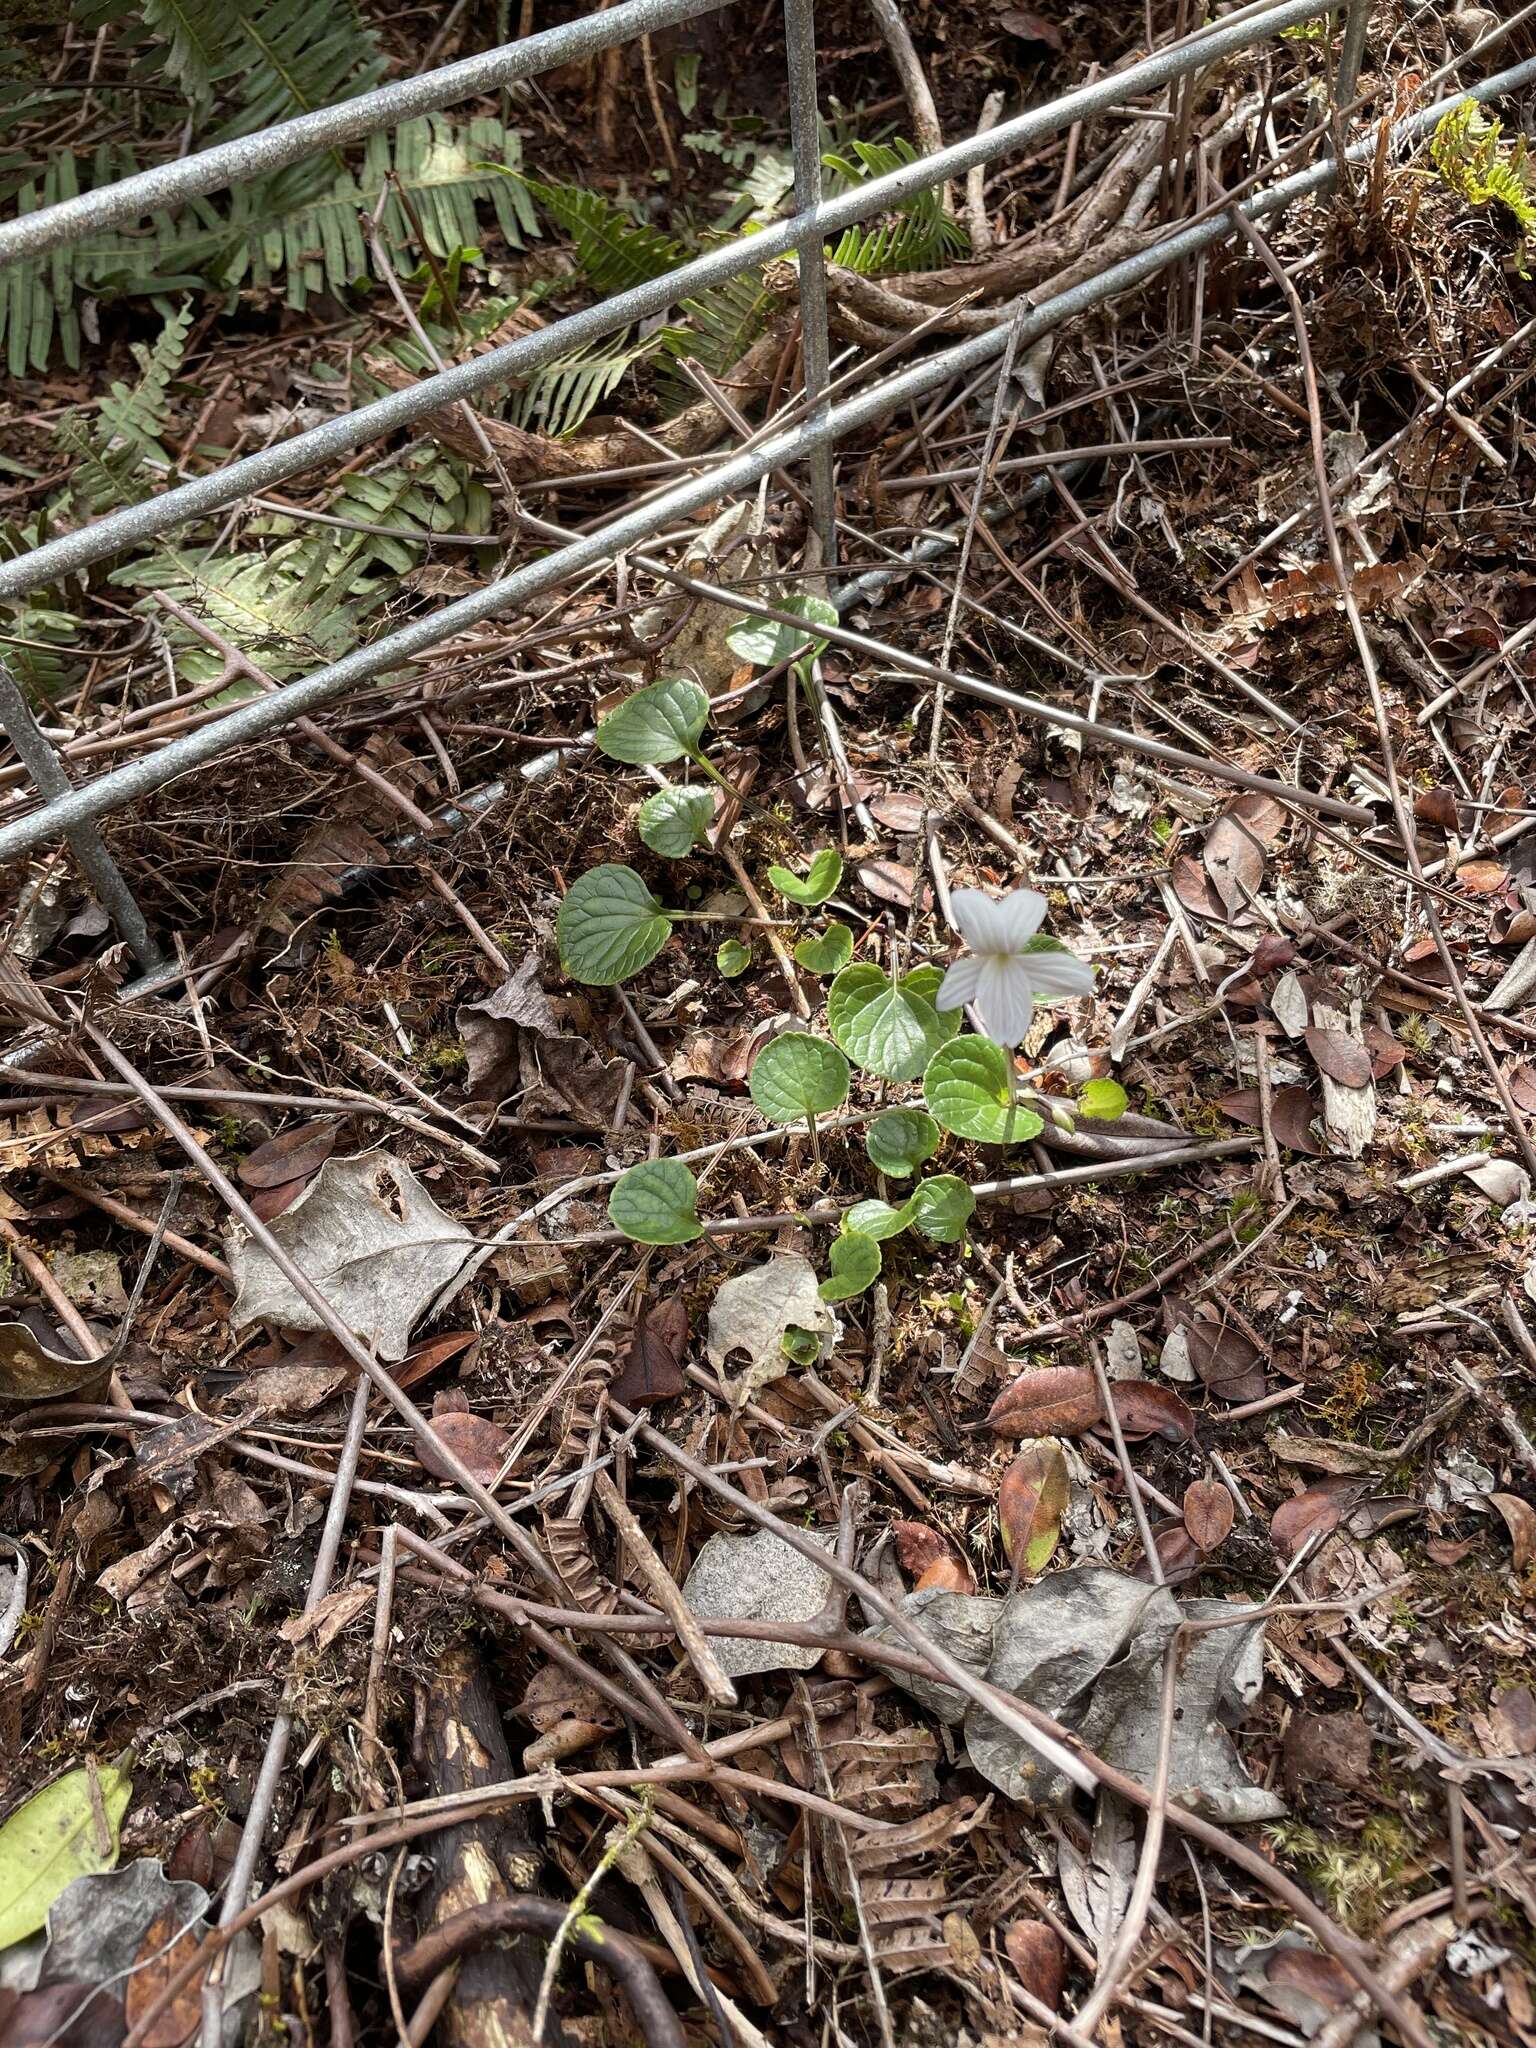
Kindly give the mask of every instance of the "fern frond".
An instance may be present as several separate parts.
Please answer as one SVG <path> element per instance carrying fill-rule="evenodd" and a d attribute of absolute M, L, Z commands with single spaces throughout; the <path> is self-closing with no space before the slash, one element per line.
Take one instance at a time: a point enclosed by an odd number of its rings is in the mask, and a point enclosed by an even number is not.
<path fill-rule="evenodd" d="M 520 138 L 493 117 L 483 116 L 463 125 L 433 114 L 370 139 L 362 168 L 337 174 L 327 163 L 328 189 L 316 194 L 311 183 L 312 166 L 296 166 L 218 198 L 192 198 L 175 216 L 156 214 L 149 234 L 106 231 L 43 256 L 0 268 L 0 329 L 12 377 L 46 369 L 55 346 L 73 368 L 81 362 L 79 298 L 145 297 L 184 291 L 283 288 L 287 305 L 302 311 L 312 293 L 344 294 L 368 275 L 368 256 L 358 219 L 385 199 L 383 237 L 408 264 L 420 255 L 410 217 L 390 180 L 393 173 L 412 201 L 433 254 L 442 258 L 481 239 L 477 211 L 489 203 L 507 244 L 519 249 L 538 226 L 531 204 L 516 177 L 496 175 L 520 164 Z M 104 144 L 83 175 L 80 159 L 64 153 L 50 161 L 40 181 L 28 176 L 10 195 L 21 214 L 130 175 L 140 167 L 127 150 Z"/>
<path fill-rule="evenodd" d="M 969 238 L 963 226 L 944 213 L 941 189 L 932 186 L 910 198 L 883 221 L 868 227 L 849 227 L 828 253 L 829 261 L 867 276 L 936 268 L 969 253 Z M 829 190 L 849 190 L 875 177 L 885 175 L 917 160 L 918 152 L 904 138 L 884 142 L 852 141 L 849 154 L 830 152 L 822 160 L 830 175 Z"/>
<path fill-rule="evenodd" d="M 111 574 L 112 584 L 146 593 L 164 589 L 217 626 L 221 633 L 279 679 L 320 662 L 334 661 L 358 644 L 367 615 L 386 599 L 387 585 L 380 581 L 360 591 L 333 577 L 331 549 L 290 541 L 266 555 L 246 554 L 207 560 L 183 555 L 167 545 L 149 559 L 128 563 Z M 173 649 L 178 677 L 189 687 L 217 679 L 225 670 L 222 657 L 157 610 Z M 232 701 L 254 693 L 255 686 L 240 684 L 212 702 Z"/>
<path fill-rule="evenodd" d="M 1466 98 L 1442 117 L 1431 136 L 1430 155 L 1435 171 L 1450 191 L 1477 209 L 1496 203 L 1512 213 L 1519 235 L 1514 265 L 1519 275 L 1529 277 L 1531 249 L 1536 242 L 1536 195 L 1533 191 L 1526 139 L 1522 133 L 1510 145 L 1502 145 L 1502 122 L 1485 114 L 1476 101 Z"/>
<path fill-rule="evenodd" d="M 492 516 L 491 496 L 463 462 L 427 443 L 411 450 L 397 462 L 373 472 L 351 474 L 325 508 L 328 515 L 386 531 L 352 532 L 273 514 L 251 523 L 251 532 L 298 537 L 290 561 L 302 573 L 316 554 L 323 555 L 326 575 L 350 592 L 367 594 L 367 578 L 380 570 L 399 577 L 420 563 L 435 532 L 489 533 Z"/>
<path fill-rule="evenodd" d="M 558 438 L 573 434 L 619 384 L 635 362 L 655 351 L 659 337 L 653 336 L 638 343 L 615 343 L 607 337 L 569 356 L 539 367 L 510 399 L 506 414 L 514 425 Z"/>
<path fill-rule="evenodd" d="M 687 250 L 660 230 L 635 220 L 600 194 L 579 186 L 542 184 L 528 179 L 526 189 L 562 231 L 574 241 L 576 261 L 592 287 L 606 294 L 617 293 L 666 274 L 686 260 Z"/>

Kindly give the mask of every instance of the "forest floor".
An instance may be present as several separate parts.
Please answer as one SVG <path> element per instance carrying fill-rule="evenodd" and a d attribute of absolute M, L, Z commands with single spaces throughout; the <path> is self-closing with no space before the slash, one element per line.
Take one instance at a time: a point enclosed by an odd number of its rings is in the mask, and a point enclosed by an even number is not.
<path fill-rule="evenodd" d="M 833 370 L 852 399 L 1333 148 L 1378 138 L 1335 191 L 1266 217 L 1014 350 L 872 412 L 837 449 L 837 562 L 819 560 L 803 459 L 391 665 L 312 714 L 170 779 L 102 822 L 165 963 L 149 983 L 59 841 L 7 867 L 0 971 L 0 2039 L 73 2048 L 179 2048 L 222 2003 L 226 2042 L 822 2042 L 1536 2043 L 1536 1012 L 1536 638 L 1533 228 L 1518 92 L 1408 143 L 1384 128 L 1535 50 L 1531 27 L 1378 8 L 1350 121 L 1330 101 L 1339 36 L 1295 31 L 1063 130 L 831 251 Z M 7 557 L 640 283 L 790 203 L 781 21 L 745 4 L 445 113 L 382 159 L 354 144 L 313 184 L 14 273 L 0 445 L 0 553 Z M 800 389 L 797 279 L 783 262 L 330 462 L 8 605 L 0 652 L 76 781 L 111 772 L 476 590 L 783 425 Z M 948 142 L 1146 54 L 1141 17 L 921 5 L 903 75 L 872 11 L 841 0 L 818 20 L 830 189 L 891 168 L 928 118 Z M 212 140 L 243 88 L 234 65 L 198 93 L 150 9 L 8 29 L 4 192 L 27 209 L 56 158 L 151 162 Z M 369 85 L 494 43 L 492 12 L 329 8 Z M 936 1000 L 942 972 L 969 949 L 1039 997 L 1001 1047 L 1000 981 L 981 978 L 969 1022 Z M 6 755 L 0 828 L 34 802 Z"/>

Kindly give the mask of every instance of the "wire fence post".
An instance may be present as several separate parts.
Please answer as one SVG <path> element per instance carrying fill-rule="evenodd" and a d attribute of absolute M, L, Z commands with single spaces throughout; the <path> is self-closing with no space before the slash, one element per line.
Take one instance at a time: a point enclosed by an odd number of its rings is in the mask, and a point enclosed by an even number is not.
<path fill-rule="evenodd" d="M 789 89 L 796 211 L 801 214 L 819 205 L 822 193 L 816 50 L 813 0 L 785 0 L 786 55 Z M 826 418 L 830 365 L 827 289 L 822 231 L 817 227 L 797 239 L 800 294 L 804 388 L 815 421 Z M 837 547 L 833 449 L 829 439 L 815 446 L 810 453 L 813 523 L 819 547 L 820 567 L 829 573 L 835 565 Z"/>
<path fill-rule="evenodd" d="M 108 851 L 94 822 L 84 822 L 68 830 L 67 840 L 100 901 L 121 935 L 146 971 L 159 966 L 163 957 L 127 882 Z M 0 659 L 0 723 L 45 802 L 69 793 L 73 788 L 55 748 L 38 725 L 8 666 Z"/>

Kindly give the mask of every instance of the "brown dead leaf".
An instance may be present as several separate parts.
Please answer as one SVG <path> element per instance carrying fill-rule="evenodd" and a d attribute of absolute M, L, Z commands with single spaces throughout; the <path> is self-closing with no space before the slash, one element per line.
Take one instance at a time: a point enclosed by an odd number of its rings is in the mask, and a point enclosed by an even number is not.
<path fill-rule="evenodd" d="M 1186 1490 L 1182 1502 L 1185 1526 L 1191 1538 L 1202 1551 L 1208 1552 L 1216 1550 L 1230 1533 L 1235 1519 L 1235 1507 L 1231 1493 L 1225 1485 L 1217 1481 L 1202 1480 L 1192 1483 Z"/>
<path fill-rule="evenodd" d="M 333 1397 L 354 1375 L 350 1365 L 282 1364 L 252 1374 L 240 1390 L 242 1405 L 247 1404 L 250 1417 L 291 1419 L 311 1413 Z"/>
<path fill-rule="evenodd" d="M 1084 1367 L 1054 1367 L 1022 1373 L 997 1397 L 987 1418 L 988 1424 L 997 1434 L 1009 1436 L 1079 1436 L 1099 1422 L 1103 1413 L 1094 1374 Z"/>
<path fill-rule="evenodd" d="M 899 834 L 910 834 L 919 831 L 927 806 L 921 794 L 892 791 L 876 799 L 868 807 L 878 823 Z"/>
<path fill-rule="evenodd" d="M 1266 1979 L 1278 1990 L 1292 1989 L 1300 1991 L 1330 2012 L 1338 2010 L 1354 1996 L 1357 1985 L 1345 1966 L 1331 1957 L 1305 1947 L 1288 1947 L 1274 1951 L 1265 1966 Z M 1282 2005 L 1280 2009 L 1290 2016 L 1291 2007 Z"/>
<path fill-rule="evenodd" d="M 1455 881 L 1467 893 L 1474 896 L 1492 895 L 1501 890 L 1509 880 L 1509 869 L 1502 864 L 1492 859 L 1475 859 L 1462 865 L 1456 872 Z"/>
<path fill-rule="evenodd" d="M 1521 1756 L 1536 1755 L 1536 1696 L 1528 1685 L 1520 1685 L 1502 1692 L 1492 1706 L 1491 1716 L 1500 1739 L 1510 1753 Z"/>
<path fill-rule="evenodd" d="M 1226 914 L 1222 900 L 1215 890 L 1205 869 L 1192 855 L 1181 855 L 1171 864 L 1170 879 L 1175 892 L 1185 907 L 1195 915 L 1208 920 L 1225 921 Z"/>
<path fill-rule="evenodd" d="M 436 1371 L 478 1343 L 478 1333 L 471 1329 L 446 1333 L 424 1340 L 411 1348 L 406 1358 L 394 1373 L 396 1384 L 403 1389 L 416 1385 Z"/>
<path fill-rule="evenodd" d="M 680 1365 L 689 1335 L 687 1303 L 682 1293 L 674 1293 L 659 1301 L 648 1300 L 640 1312 L 612 1388 L 614 1397 L 630 1408 L 679 1396 L 688 1385 Z"/>
<path fill-rule="evenodd" d="M 435 1401 L 431 1419 L 435 1432 L 480 1483 L 490 1486 L 499 1474 L 510 1440 L 506 1431 L 489 1419 L 467 1411 L 461 1394 L 441 1394 Z M 432 1445 L 422 1442 L 415 1446 L 419 1462 L 433 1476 L 449 1482 L 453 1476 Z"/>
<path fill-rule="evenodd" d="M 1191 1536 L 1184 1522 L 1180 1520 L 1159 1524 L 1153 1531 L 1153 1539 L 1164 1581 L 1170 1587 L 1190 1582 L 1199 1574 L 1207 1562 L 1206 1554 Z M 1138 1563 L 1134 1576 L 1149 1583 L 1153 1577 L 1147 1560 L 1143 1557 Z"/>
<path fill-rule="evenodd" d="M 948 1554 L 927 1567 L 916 1579 L 914 1590 L 920 1591 L 934 1589 L 971 1595 L 975 1590 L 974 1576 L 962 1558 Z"/>
<path fill-rule="evenodd" d="M 1287 1149 L 1315 1157 L 1327 1156 L 1312 1131 L 1312 1124 L 1318 1113 L 1318 1105 L 1308 1090 L 1296 1085 L 1286 1085 L 1272 1090 L 1270 1109 L 1270 1124 L 1277 1141 Z M 1262 1128 L 1262 1111 L 1258 1088 L 1246 1088 L 1230 1092 L 1217 1100 L 1215 1106 L 1234 1120 L 1254 1128 Z"/>
<path fill-rule="evenodd" d="M 1220 1399 L 1233 1403 L 1262 1398 L 1267 1390 L 1263 1352 L 1234 1324 L 1195 1313 L 1188 1304 L 1176 1297 L 1167 1297 L 1163 1306 L 1166 1329 L 1184 1329 L 1190 1360 L 1207 1390 Z"/>
<path fill-rule="evenodd" d="M 1536 1511 L 1529 1502 L 1518 1496 L 1502 1492 L 1489 1495 L 1489 1500 L 1504 1521 L 1512 1542 L 1512 1561 L 1514 1572 L 1523 1575 L 1536 1560 Z"/>
<path fill-rule="evenodd" d="M 196 1960 L 206 1937 L 193 1930 L 178 1932 L 184 1922 L 174 1908 L 168 1908 L 152 1921 L 141 1940 L 134 1967 L 126 1979 L 124 2005 L 130 2029 L 157 2003 L 181 1971 Z M 198 1971 L 149 2023 L 141 2038 L 142 2048 L 179 2048 L 190 2039 L 200 2022 L 204 1971 Z"/>
<path fill-rule="evenodd" d="M 999 26 L 1011 34 L 1026 42 L 1042 44 L 1059 53 L 1064 47 L 1061 29 L 1031 8 L 1012 6 L 1000 12 L 997 17 Z"/>
<path fill-rule="evenodd" d="M 1373 1079 L 1372 1061 L 1363 1044 L 1345 1031 L 1309 1025 L 1304 1034 L 1304 1040 L 1320 1071 L 1342 1087 L 1367 1088 Z"/>
<path fill-rule="evenodd" d="M 942 1561 L 953 1557 L 954 1553 L 950 1541 L 941 1531 L 929 1524 L 908 1520 L 898 1520 L 889 1525 L 899 1565 L 916 1580 Z"/>
<path fill-rule="evenodd" d="M 1270 1533 L 1276 1548 L 1287 1557 L 1294 1556 L 1313 1534 L 1330 1535 L 1340 1522 L 1348 1496 L 1336 1486 L 1324 1485 L 1310 1488 L 1281 1504 L 1271 1518 Z"/>
<path fill-rule="evenodd" d="M 1214 821 L 1203 846 L 1203 864 L 1217 895 L 1229 915 L 1238 915 L 1258 893 L 1264 879 L 1266 851 L 1275 841 L 1286 820 L 1284 810 L 1275 800 L 1257 793 L 1244 793 L 1232 801 Z"/>
<path fill-rule="evenodd" d="M 1195 1418 L 1187 1403 L 1170 1387 L 1157 1382 L 1132 1380 L 1113 1383 L 1111 1391 L 1123 1435 L 1132 1440 L 1157 1435 L 1177 1444 L 1193 1441 L 1196 1431 Z M 1107 1430 L 1106 1422 L 1097 1426 Z"/>
<path fill-rule="evenodd" d="M 1066 1974 L 1066 1951 L 1061 1939 L 1049 1925 L 1040 1920 L 1019 1920 L 1009 1924 L 1004 1936 L 1005 1949 L 1024 1989 L 1052 2012 L 1058 2011 Z"/>
<path fill-rule="evenodd" d="M 312 1638 L 320 1651 L 326 1649 L 344 1629 L 373 1603 L 375 1590 L 371 1584 L 359 1584 L 340 1588 L 328 1594 L 313 1608 L 296 1614 L 280 1625 L 279 1632 L 290 1644 L 297 1645 Z"/>
<path fill-rule="evenodd" d="M 331 1155 L 337 1141 L 338 1127 L 334 1121 L 317 1121 L 280 1134 L 253 1150 L 237 1167 L 237 1177 L 244 1186 L 257 1189 L 271 1189 L 293 1182 L 305 1182 L 313 1176 Z"/>
<path fill-rule="evenodd" d="M 1034 1575 L 1042 1571 L 1055 1551 L 1071 1496 L 1066 1460 L 1058 1444 L 1045 1440 L 1030 1445 L 1015 1458 L 1002 1479 L 999 1492 L 998 1513 L 1005 1553 L 1017 1573 Z"/>
<path fill-rule="evenodd" d="M 1431 789 L 1420 793 L 1414 800 L 1413 815 L 1419 821 L 1437 827 L 1448 835 L 1459 830 L 1459 815 L 1455 796 L 1447 786 L 1437 785 Z"/>
<path fill-rule="evenodd" d="M 860 862 L 856 871 L 858 879 L 869 894 L 879 901 L 889 903 L 899 908 L 911 906 L 916 879 L 914 869 L 898 861 L 878 859 Z"/>

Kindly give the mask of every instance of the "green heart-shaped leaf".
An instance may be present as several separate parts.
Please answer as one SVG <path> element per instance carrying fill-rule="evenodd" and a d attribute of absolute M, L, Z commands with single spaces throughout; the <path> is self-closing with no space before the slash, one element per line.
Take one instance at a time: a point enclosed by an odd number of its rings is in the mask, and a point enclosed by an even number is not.
<path fill-rule="evenodd" d="M 803 970 L 818 976 L 835 975 L 850 961 L 853 949 L 853 937 L 847 926 L 837 921 L 831 921 L 822 933 L 799 940 L 794 949 L 794 959 Z"/>
<path fill-rule="evenodd" d="M 773 1039 L 758 1056 L 752 1068 L 749 1085 L 753 1101 L 770 1122 L 785 1124 L 835 1109 L 847 1098 L 850 1076 L 849 1065 L 834 1045 L 806 1033 L 790 1032 Z"/>
<path fill-rule="evenodd" d="M 780 1340 L 780 1347 L 783 1353 L 796 1363 L 803 1365 L 812 1365 L 821 1357 L 822 1339 L 817 1333 L 796 1325 L 789 1325 L 784 1331 Z"/>
<path fill-rule="evenodd" d="M 770 865 L 767 877 L 779 893 L 802 907 L 814 908 L 826 901 L 836 889 L 842 873 L 842 857 L 835 849 L 824 848 L 817 851 L 812 858 L 806 877 L 802 879 L 791 870 L 781 865 Z"/>
<path fill-rule="evenodd" d="M 751 950 L 738 939 L 728 938 L 719 943 L 716 954 L 716 964 L 719 971 L 728 978 L 734 978 L 745 972 L 752 962 Z"/>
<path fill-rule="evenodd" d="M 1043 1128 L 1043 1121 L 1032 1109 L 1011 1102 L 1009 1054 L 992 1040 L 969 1034 L 949 1042 L 936 1053 L 924 1073 L 923 1088 L 928 1107 L 943 1128 L 957 1135 L 990 1144 L 1016 1143 L 1035 1138 Z"/>
<path fill-rule="evenodd" d="M 566 892 L 557 915 L 557 936 L 562 963 L 575 979 L 591 985 L 610 985 L 625 980 L 645 967 L 663 947 L 672 930 L 669 914 L 631 867 L 606 863 L 588 871 Z"/>
<path fill-rule="evenodd" d="M 1112 1079 L 1094 1079 L 1085 1084 L 1077 1105 L 1078 1113 L 1087 1119 L 1114 1120 L 1123 1115 L 1128 1107 L 1129 1098 L 1123 1086 Z"/>
<path fill-rule="evenodd" d="M 859 963 L 846 967 L 833 982 L 828 997 L 828 1026 L 836 1042 L 864 1071 L 890 1081 L 911 1080 L 923 1072 L 938 1049 L 960 1029 L 961 1011 L 938 1011 L 933 999 L 944 976 L 936 967 L 920 967 L 897 982 L 873 964 Z"/>
<path fill-rule="evenodd" d="M 845 1215 L 842 1226 L 844 1231 L 866 1235 L 879 1241 L 898 1234 L 912 1223 L 916 1214 L 915 1200 L 910 1200 L 898 1209 L 878 1197 L 855 1203 Z"/>
<path fill-rule="evenodd" d="M 696 1208 L 697 1183 L 691 1171 L 678 1160 L 665 1158 L 642 1162 L 622 1173 L 611 1192 L 607 1206 L 612 1223 L 633 1241 L 654 1245 L 676 1245 L 693 1241 L 703 1234 Z"/>
<path fill-rule="evenodd" d="M 880 1172 L 897 1177 L 909 1177 L 932 1155 L 941 1140 L 939 1125 L 925 1111 L 900 1108 L 882 1112 L 868 1127 L 865 1138 L 866 1153 Z"/>
<path fill-rule="evenodd" d="M 653 794 L 640 805 L 638 819 L 639 835 L 646 846 L 665 859 L 683 859 L 705 837 L 714 815 L 714 797 L 711 789 L 671 786 Z"/>
<path fill-rule="evenodd" d="M 709 696 L 698 684 L 687 678 L 669 678 L 640 689 L 599 721 L 596 738 L 600 750 L 610 757 L 632 765 L 660 764 L 697 753 L 709 712 Z"/>
<path fill-rule="evenodd" d="M 882 1264 L 880 1245 L 876 1240 L 861 1232 L 846 1231 L 833 1240 L 829 1254 L 830 1276 L 819 1284 L 818 1294 L 824 1301 L 837 1301 L 851 1298 L 863 1292 L 878 1278 Z"/>
<path fill-rule="evenodd" d="M 759 667 L 771 667 L 807 649 L 807 634 L 805 630 L 775 621 L 744 616 L 726 631 L 727 644 L 738 657 Z M 839 613 L 827 600 L 811 595 L 795 595 L 775 601 L 778 609 L 791 612 L 804 619 L 808 625 L 839 625 Z M 819 655 L 827 642 L 813 637 L 809 651 Z"/>
<path fill-rule="evenodd" d="M 920 1181 L 907 1206 L 913 1210 L 913 1221 L 920 1232 L 935 1242 L 952 1243 L 959 1241 L 976 1206 L 975 1196 L 966 1182 L 955 1175 L 939 1175 Z"/>

